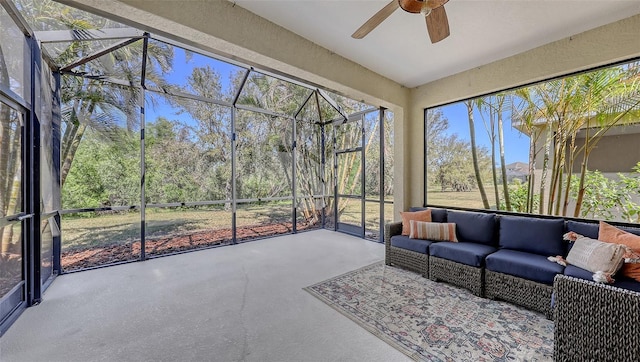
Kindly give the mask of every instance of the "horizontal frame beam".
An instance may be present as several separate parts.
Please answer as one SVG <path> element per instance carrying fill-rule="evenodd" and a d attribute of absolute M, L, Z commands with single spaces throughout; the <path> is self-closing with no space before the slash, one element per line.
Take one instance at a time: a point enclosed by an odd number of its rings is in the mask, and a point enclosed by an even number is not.
<path fill-rule="evenodd" d="M 102 50 L 97 51 L 92 54 L 88 55 L 77 61 L 67 65 L 61 68 L 61 71 L 68 71 L 75 67 L 79 66 L 98 58 L 116 50 L 140 40 L 139 38 L 134 38 L 130 39 L 126 39 L 119 42 L 111 46 L 103 48 Z"/>
<path fill-rule="evenodd" d="M 120 39 L 129 39 L 131 38 L 140 39 L 144 37 L 144 31 L 132 28 L 108 28 L 104 29 L 91 29 L 69 30 L 36 31 L 35 36 L 42 44 L 52 43 L 78 41 L 113 40 Z"/>

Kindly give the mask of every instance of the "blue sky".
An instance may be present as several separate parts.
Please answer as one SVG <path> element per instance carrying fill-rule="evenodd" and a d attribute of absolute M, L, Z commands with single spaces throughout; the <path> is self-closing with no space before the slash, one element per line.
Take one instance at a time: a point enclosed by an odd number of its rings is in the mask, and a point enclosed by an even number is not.
<path fill-rule="evenodd" d="M 521 162 L 528 163 L 529 143 L 529 137 L 523 134 L 511 126 L 511 119 L 505 118 L 503 123 L 504 133 L 505 160 L 507 164 L 515 162 Z M 469 141 L 469 124 L 466 105 L 461 102 L 453 104 L 440 107 L 444 115 L 449 121 L 449 127 L 446 133 L 450 135 L 455 133 L 462 139 Z M 482 145 L 486 147 L 490 150 L 490 140 L 481 116 L 477 110 L 474 110 L 476 141 L 477 145 Z M 499 163 L 499 154 L 498 145 L 496 139 L 496 162 Z"/>
<path fill-rule="evenodd" d="M 182 48 L 174 47 L 173 66 L 170 73 L 165 74 L 166 80 L 172 84 L 188 87 L 187 80 L 195 68 L 208 65 L 215 70 L 220 75 L 223 94 L 228 94 L 231 83 L 231 75 L 242 69 L 238 67 L 197 53 L 190 52 L 188 59 L 187 54 Z M 162 116 L 170 120 L 179 120 L 183 122 L 194 122 L 193 118 L 187 113 L 176 114 L 181 109 L 172 107 L 162 99 L 164 97 L 156 95 L 155 98 L 157 103 L 154 107 L 147 103 L 146 114 L 146 122 L 150 123 L 155 121 L 157 117 Z"/>
<path fill-rule="evenodd" d="M 242 68 L 195 53 L 188 53 L 178 47 L 174 47 L 173 67 L 170 73 L 166 75 L 166 79 L 173 84 L 187 87 L 187 80 L 194 68 L 209 65 L 220 74 L 223 95 L 229 93 L 231 75 Z M 510 126 L 510 119 L 506 118 L 504 122 L 505 152 L 505 159 L 508 164 L 516 161 L 528 163 L 528 156 L 529 138 Z M 466 106 L 461 102 L 441 107 L 444 115 L 449 121 L 449 128 L 446 134 L 456 134 L 462 139 L 469 141 L 468 119 Z M 159 115 L 172 120 L 178 120 L 184 123 L 191 123 L 195 121 L 186 113 L 177 114 L 180 109 L 172 107 L 163 100 L 161 96 L 155 96 L 159 103 L 154 107 L 148 104 L 146 111 L 146 123 L 153 123 Z M 490 149 L 490 140 L 483 123 L 480 113 L 476 110 L 474 115 L 476 123 L 476 141 L 478 145 L 482 145 Z"/>

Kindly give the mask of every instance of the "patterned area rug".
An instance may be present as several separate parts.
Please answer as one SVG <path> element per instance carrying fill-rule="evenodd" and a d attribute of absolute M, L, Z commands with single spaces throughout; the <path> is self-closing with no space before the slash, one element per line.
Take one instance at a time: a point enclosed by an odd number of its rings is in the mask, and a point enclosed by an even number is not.
<path fill-rule="evenodd" d="M 386 265 L 380 262 L 311 286 L 304 289 L 416 361 L 551 361 L 553 357 L 553 322 L 548 320 L 542 315 L 507 303 L 476 297 L 466 290 L 444 283 L 433 282 L 415 273 Z"/>

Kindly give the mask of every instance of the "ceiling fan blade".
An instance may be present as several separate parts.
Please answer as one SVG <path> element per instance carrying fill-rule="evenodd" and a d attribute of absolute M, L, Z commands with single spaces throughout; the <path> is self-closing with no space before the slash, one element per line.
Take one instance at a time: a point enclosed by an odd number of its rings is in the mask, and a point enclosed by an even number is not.
<path fill-rule="evenodd" d="M 387 18 L 396 10 L 399 8 L 399 4 L 397 0 L 393 0 L 374 15 L 352 34 L 352 38 L 361 39 L 383 22 Z"/>
<path fill-rule="evenodd" d="M 426 23 L 428 32 L 432 43 L 436 43 L 444 39 L 450 35 L 449 25 L 446 13 L 443 5 L 432 10 L 430 14 L 426 18 Z"/>

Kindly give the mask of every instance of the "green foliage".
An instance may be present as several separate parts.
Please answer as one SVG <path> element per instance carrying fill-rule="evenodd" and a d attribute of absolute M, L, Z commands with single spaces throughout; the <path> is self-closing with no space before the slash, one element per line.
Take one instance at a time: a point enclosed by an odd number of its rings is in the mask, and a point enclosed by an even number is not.
<path fill-rule="evenodd" d="M 476 187 L 476 180 L 473 165 L 471 151 L 469 143 L 458 138 L 457 135 L 452 135 L 443 137 L 438 144 L 432 144 L 431 148 L 435 148 L 434 153 L 434 157 L 429 160 L 431 172 L 428 176 L 434 185 L 439 185 L 442 191 L 449 189 L 455 191 L 470 191 Z M 480 147 L 478 151 L 479 162 L 482 170 L 490 170 L 490 159 L 486 148 Z"/>
<path fill-rule="evenodd" d="M 449 120 L 438 110 L 430 110 L 427 114 L 426 130 L 427 154 L 427 163 L 426 168 L 427 184 L 431 187 L 436 185 L 440 187 L 442 191 L 449 190 L 461 192 L 474 190 L 477 185 L 472 159 L 471 146 L 469 142 L 459 138 L 457 134 L 449 135 L 446 132 L 449 126 Z M 478 161 L 483 178 L 490 178 L 491 162 L 488 150 L 484 147 L 478 147 Z"/>
<path fill-rule="evenodd" d="M 375 133 L 377 124 L 366 129 L 367 163 L 364 168 L 354 159 L 333 171 L 331 139 L 335 135 L 337 149 L 350 148 L 353 141 L 362 141 L 362 132 L 348 127 L 336 127 L 334 132 L 327 132 L 325 154 L 320 151 L 319 122 L 327 122 L 340 116 L 339 108 L 348 114 L 367 109 L 369 105 L 328 92 L 309 98 L 313 90 L 252 71 L 238 99 L 238 104 L 259 107 L 287 117 L 266 115 L 235 109 L 236 171 L 237 198 L 262 198 L 291 196 L 293 188 L 293 116 L 300 111 L 296 155 L 298 195 L 308 196 L 326 193 L 334 179 L 330 172 L 337 172 L 345 180 L 340 191 L 354 190 L 362 173 L 368 174 L 367 194 L 381 194 L 379 182 L 381 173 L 386 181 L 384 193 L 392 194 L 392 167 L 380 167 L 380 141 Z M 75 67 L 73 71 L 90 77 L 63 75 L 61 93 L 62 136 L 61 159 L 62 207 L 68 209 L 139 205 L 141 200 L 140 88 L 120 85 L 141 83 L 143 41 L 139 40 Z M 213 200 L 228 200 L 232 198 L 231 147 L 231 107 L 145 91 L 145 107 L 157 106 L 159 99 L 171 106 L 163 118 L 145 120 L 145 201 L 149 203 L 168 203 Z M 216 67 L 208 64 L 195 67 L 184 82 L 168 77 L 174 65 L 174 46 L 150 38 L 148 42 L 145 76 L 146 88 L 194 94 L 203 98 L 230 101 L 244 76 L 244 70 L 238 70 L 225 81 Z M 51 1 L 17 0 L 18 7 L 35 30 L 50 30 L 118 28 L 121 24 Z M 104 41 L 77 41 L 57 44 L 53 55 L 59 66 L 66 66 L 104 47 Z M 384 155 L 389 165 L 393 158 L 392 147 L 393 129 L 390 118 L 387 125 Z M 302 207 L 305 214 L 315 214 L 316 199 L 308 198 Z M 321 160 L 326 160 L 326 173 L 322 175 Z M 188 63 L 194 55 L 185 50 L 185 58 Z M 311 100 L 300 110 L 307 98 Z M 333 101 L 324 99 L 326 93 Z"/>
<path fill-rule="evenodd" d="M 524 183 L 518 178 L 514 178 L 508 186 L 508 188 L 512 210 L 512 211 L 516 212 L 527 213 L 527 201 L 529 196 L 528 191 L 528 184 Z M 534 197 L 534 204 L 533 208 L 536 209 L 539 204 L 539 195 L 535 194 Z M 501 209 L 506 209 L 506 205 L 501 205 Z"/>
<path fill-rule="evenodd" d="M 618 173 L 618 180 L 607 177 L 598 171 L 587 171 L 585 178 L 585 189 L 581 212 L 581 216 L 597 219 L 610 220 L 615 220 L 619 217 L 628 222 L 639 222 L 640 206 L 636 201 L 640 190 L 640 162 L 633 168 L 631 176 Z M 578 192 L 578 182 L 577 178 L 573 178 L 570 186 L 571 192 L 571 198 L 576 199 Z"/>
<path fill-rule="evenodd" d="M 95 132 L 89 131 L 79 147 L 66 183 L 62 190 L 63 209 L 71 209 L 89 207 L 134 205 L 139 203 L 139 141 L 132 135 L 122 132 L 117 142 L 107 141 Z"/>
<path fill-rule="evenodd" d="M 640 196 L 640 162 L 638 162 L 634 168 L 631 176 L 627 176 L 623 174 L 618 174 L 620 180 L 619 184 L 624 193 L 625 198 L 621 200 L 620 207 L 623 217 L 630 222 L 640 223 L 640 205 L 634 201 L 634 195 L 636 201 L 639 194 Z"/>

